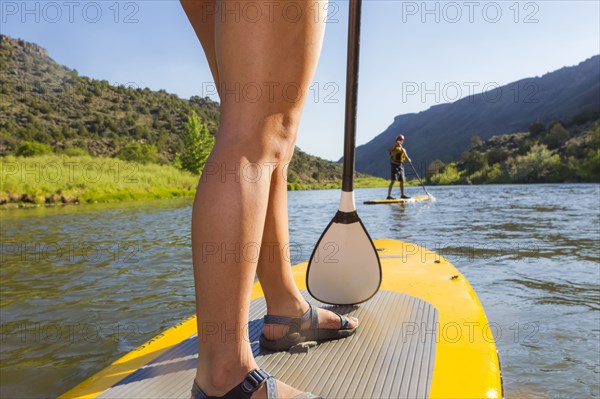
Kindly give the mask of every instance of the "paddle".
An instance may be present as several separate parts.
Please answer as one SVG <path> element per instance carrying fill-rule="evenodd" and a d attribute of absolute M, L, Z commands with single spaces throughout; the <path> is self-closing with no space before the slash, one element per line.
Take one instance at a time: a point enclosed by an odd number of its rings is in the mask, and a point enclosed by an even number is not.
<path fill-rule="evenodd" d="M 355 153 L 355 139 L 358 81 L 360 34 L 361 0 L 350 0 L 347 66 L 343 177 L 341 198 L 338 211 L 324 231 L 316 245 L 309 261 L 306 278 L 307 288 L 312 296 L 322 302 L 339 305 L 357 304 L 368 300 L 377 292 L 381 283 L 381 266 L 377 251 L 356 210 L 353 188 Z"/>
<path fill-rule="evenodd" d="M 411 161 L 409 161 L 409 163 L 411 166 L 415 174 L 415 175 L 419 181 L 424 190 L 427 195 L 427 196 L 432 197 L 427 191 L 420 177 Z"/>

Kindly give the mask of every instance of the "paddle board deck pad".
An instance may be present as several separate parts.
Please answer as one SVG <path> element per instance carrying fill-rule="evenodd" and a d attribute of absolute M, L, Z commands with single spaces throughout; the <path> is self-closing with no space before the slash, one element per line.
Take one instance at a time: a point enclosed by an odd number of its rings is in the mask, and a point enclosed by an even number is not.
<path fill-rule="evenodd" d="M 493 336 L 482 306 L 467 280 L 446 259 L 435 253 L 413 244 L 384 239 L 374 241 L 381 260 L 383 278 L 380 291 L 368 301 L 357 306 L 326 306 L 309 297 L 305 284 L 307 262 L 293 267 L 294 278 L 306 299 L 316 305 L 334 309 L 341 313 L 358 317 L 361 323 L 355 334 L 348 338 L 327 342 L 301 351 L 272 353 L 262 350 L 258 342 L 263 326 L 262 318 L 267 309 L 259 282 L 254 284 L 250 309 L 249 336 L 252 349 L 259 365 L 277 378 L 297 388 L 331 398 L 503 398 L 499 361 Z M 197 364 L 197 328 L 194 316 L 173 327 L 124 356 L 64 394 L 60 398 L 189 398 Z"/>
<path fill-rule="evenodd" d="M 368 205 L 385 204 L 406 203 L 410 203 L 430 200 L 429 196 L 425 195 L 420 195 L 422 196 L 417 196 L 406 199 L 402 199 L 400 198 L 387 200 L 389 199 L 379 200 L 372 200 L 364 201 L 363 203 Z"/>

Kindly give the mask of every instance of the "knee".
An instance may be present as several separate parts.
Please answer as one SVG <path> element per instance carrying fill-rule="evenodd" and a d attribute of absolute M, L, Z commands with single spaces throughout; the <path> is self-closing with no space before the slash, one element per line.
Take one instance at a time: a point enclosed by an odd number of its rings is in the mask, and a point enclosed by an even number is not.
<path fill-rule="evenodd" d="M 289 112 L 268 115 L 256 118 L 245 123 L 236 123 L 237 129 L 230 128 L 225 124 L 220 131 L 220 139 L 232 156 L 246 158 L 252 162 L 265 162 L 288 163 L 292 157 L 298 133 L 299 115 Z"/>

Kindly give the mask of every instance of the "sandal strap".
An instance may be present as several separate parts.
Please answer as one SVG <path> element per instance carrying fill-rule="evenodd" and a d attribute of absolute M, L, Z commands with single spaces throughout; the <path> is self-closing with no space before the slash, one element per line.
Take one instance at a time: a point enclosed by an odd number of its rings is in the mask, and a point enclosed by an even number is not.
<path fill-rule="evenodd" d="M 318 318 L 317 313 L 314 307 L 311 303 L 307 302 L 309 305 L 309 309 L 304 313 L 302 317 L 294 318 L 285 316 L 269 315 L 264 315 L 264 324 L 273 324 L 288 325 L 293 327 L 289 331 L 295 330 L 300 331 L 300 326 L 306 321 L 312 318 L 311 323 L 311 328 L 316 328 L 315 321 L 318 325 Z"/>
<path fill-rule="evenodd" d="M 273 324 L 288 325 L 292 324 L 293 320 L 297 319 L 299 318 L 293 318 L 284 316 L 270 315 L 265 315 L 264 318 L 264 324 Z"/>
<path fill-rule="evenodd" d="M 341 314 L 337 313 L 336 314 L 340 317 L 341 325 L 341 329 L 343 330 L 347 330 L 349 327 L 349 319 L 345 316 Z"/>
<path fill-rule="evenodd" d="M 311 315 L 311 321 L 310 328 L 313 329 L 317 329 L 318 327 L 318 311 L 310 302 L 309 304 L 309 308 Z"/>
<path fill-rule="evenodd" d="M 323 399 L 322 397 L 318 396 L 315 395 L 309 392 L 305 392 L 293 397 L 292 399 Z"/>
<path fill-rule="evenodd" d="M 247 374 L 243 381 L 228 392 L 224 396 L 220 397 L 207 396 L 198 385 L 195 380 L 192 387 L 192 399 L 215 399 L 219 398 L 224 399 L 250 399 L 253 393 L 257 390 L 264 384 L 266 384 L 267 395 L 267 399 L 278 399 L 278 395 L 276 381 L 269 373 L 262 369 L 256 369 Z"/>
<path fill-rule="evenodd" d="M 264 315 L 264 324 L 278 324 L 291 326 L 290 331 L 294 331 L 299 332 L 302 324 L 309 319 L 311 320 L 310 327 L 312 329 L 318 329 L 318 309 L 314 305 L 307 301 L 309 308 L 300 318 L 293 318 L 284 316 L 270 315 Z M 349 329 L 349 319 L 345 316 L 339 313 L 331 311 L 334 313 L 340 318 L 341 328 L 343 330 Z"/>

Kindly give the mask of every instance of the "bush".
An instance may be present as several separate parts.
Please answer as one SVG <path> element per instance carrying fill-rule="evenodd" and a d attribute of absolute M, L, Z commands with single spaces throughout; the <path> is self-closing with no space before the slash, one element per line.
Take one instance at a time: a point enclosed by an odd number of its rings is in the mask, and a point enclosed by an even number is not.
<path fill-rule="evenodd" d="M 65 148 L 64 153 L 64 155 L 71 157 L 78 156 L 85 156 L 89 155 L 87 151 L 85 149 L 73 147 L 68 147 L 70 148 Z"/>
<path fill-rule="evenodd" d="M 426 170 L 425 174 L 425 178 L 428 183 L 431 183 L 431 180 L 433 176 L 442 172 L 443 172 L 445 165 L 441 160 L 436 160 L 429 164 L 429 165 Z"/>
<path fill-rule="evenodd" d="M 569 135 L 568 131 L 564 128 L 562 124 L 558 123 L 553 124 L 548 133 L 543 139 L 543 143 L 550 149 L 556 149 L 560 147 L 565 144 L 565 142 L 569 139 Z"/>
<path fill-rule="evenodd" d="M 435 174 L 431 178 L 431 182 L 434 184 L 448 185 L 449 184 L 460 184 L 461 180 L 462 173 L 457 170 L 455 162 L 447 165 L 444 169 L 442 173 Z"/>
<path fill-rule="evenodd" d="M 527 155 L 517 156 L 511 168 L 511 173 L 514 182 L 548 182 L 557 181 L 561 167 L 561 162 L 559 154 L 554 154 L 544 145 L 535 144 Z"/>
<path fill-rule="evenodd" d="M 579 174 L 585 181 L 594 182 L 600 182 L 600 149 L 589 149 L 586 154 L 586 156 L 582 162 L 580 167 Z"/>
<path fill-rule="evenodd" d="M 461 164 L 462 169 L 467 171 L 469 175 L 472 174 L 479 170 L 480 170 L 484 167 L 486 160 L 485 155 L 475 150 L 472 151 L 465 152 L 462 157 L 461 161 L 462 165 Z"/>
<path fill-rule="evenodd" d="M 132 143 L 124 146 L 116 155 L 117 158 L 127 161 L 140 163 L 144 164 L 149 163 L 156 163 L 158 159 L 158 155 L 157 148 L 153 145 L 148 145 L 137 143 Z"/>
<path fill-rule="evenodd" d="M 24 141 L 16 148 L 16 155 L 18 156 L 29 157 L 41 155 L 50 154 L 53 152 L 51 146 L 35 141 Z"/>
<path fill-rule="evenodd" d="M 489 165 L 491 165 L 496 164 L 505 160 L 508 158 L 509 154 L 505 149 L 495 147 L 490 150 L 486 155 L 487 160 Z"/>
<path fill-rule="evenodd" d="M 544 123 L 540 121 L 537 121 L 530 124 L 528 129 L 531 136 L 535 137 L 540 135 L 545 131 L 545 127 Z"/>

